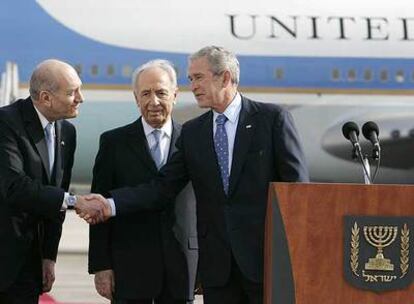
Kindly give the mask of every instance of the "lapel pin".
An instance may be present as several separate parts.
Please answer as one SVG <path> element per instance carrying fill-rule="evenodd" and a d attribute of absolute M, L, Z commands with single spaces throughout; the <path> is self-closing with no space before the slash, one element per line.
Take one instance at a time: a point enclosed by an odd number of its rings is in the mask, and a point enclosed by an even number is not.
<path fill-rule="evenodd" d="M 63 141 L 61 141 L 61 146 L 64 146 L 65 144 L 65 142 Z"/>
<path fill-rule="evenodd" d="M 252 125 L 246 125 L 246 129 L 248 129 L 252 127 Z"/>

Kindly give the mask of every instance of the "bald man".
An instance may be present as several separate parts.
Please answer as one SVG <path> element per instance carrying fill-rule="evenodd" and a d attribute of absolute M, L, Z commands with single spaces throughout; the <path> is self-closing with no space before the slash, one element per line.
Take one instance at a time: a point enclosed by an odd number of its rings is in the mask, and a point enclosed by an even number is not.
<path fill-rule="evenodd" d="M 18 101 L 6 107 L 0 109 L 0 277 L 0 303 L 14 304 L 19 303 L 29 304 L 38 302 L 39 294 L 50 290 L 54 281 L 54 268 L 65 212 L 68 205 L 75 205 L 76 198 L 67 193 L 70 181 L 76 142 L 75 127 L 64 119 L 77 117 L 83 98 L 81 92 L 81 81 L 76 72 L 70 65 L 58 60 L 46 60 L 37 66 L 31 77 L 30 84 L 30 97 Z M 78 206 L 83 201 L 79 198 Z"/>

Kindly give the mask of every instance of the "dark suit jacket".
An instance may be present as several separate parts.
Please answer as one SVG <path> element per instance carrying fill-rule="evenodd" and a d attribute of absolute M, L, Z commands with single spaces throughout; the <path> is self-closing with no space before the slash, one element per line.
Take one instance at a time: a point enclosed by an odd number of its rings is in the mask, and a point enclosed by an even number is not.
<path fill-rule="evenodd" d="M 113 269 L 115 274 L 115 290 L 116 297 L 124 299 L 155 298 L 160 294 L 164 277 L 171 287 L 171 292 L 176 299 L 186 299 L 188 290 L 188 275 L 186 259 L 175 237 L 172 229 L 175 222 L 174 205 L 168 203 L 169 207 L 161 211 L 150 211 L 113 218 L 107 223 L 90 227 L 89 260 L 89 272 L 93 273 L 104 269 Z M 140 117 L 137 121 L 123 127 L 106 132 L 101 136 L 99 149 L 94 168 L 92 191 L 108 196 L 110 190 L 128 186 L 132 187 L 143 183 L 147 183 L 157 175 L 158 171 L 150 153 Z M 174 123 L 170 149 L 170 155 L 176 151 L 175 143 L 182 127 Z"/>
<path fill-rule="evenodd" d="M 76 135 L 75 128 L 67 121 L 57 121 L 55 126 L 56 130 L 55 168 L 53 172 L 49 172 L 47 148 L 42 127 L 40 121 L 30 98 L 23 100 L 19 100 L 9 106 L 0 109 L 0 242 L 1 246 L 0 255 L 0 291 L 6 290 L 13 282 L 26 259 L 35 256 L 40 270 L 41 258 L 56 259 L 58 244 L 60 239 L 64 212 L 60 212 L 65 192 L 69 186 L 76 142 Z"/>
<path fill-rule="evenodd" d="M 269 182 L 275 181 L 296 182 L 308 182 L 308 173 L 296 130 L 291 115 L 279 106 L 255 102 L 242 96 L 242 105 L 235 139 L 228 197 L 224 192 L 213 144 L 213 113 L 210 111 L 184 124 L 177 145 L 178 149 L 169 163 L 161 170 L 160 175 L 153 183 L 132 188 L 127 188 L 110 191 L 116 205 L 117 216 L 153 208 L 161 208 L 166 200 L 172 198 L 188 180 L 192 180 L 197 202 L 197 222 L 199 249 L 199 270 L 203 286 L 219 286 L 226 283 L 230 274 L 231 254 L 233 254 L 241 270 L 246 277 L 256 282 L 261 282 L 263 278 L 263 247 L 265 214 Z"/>

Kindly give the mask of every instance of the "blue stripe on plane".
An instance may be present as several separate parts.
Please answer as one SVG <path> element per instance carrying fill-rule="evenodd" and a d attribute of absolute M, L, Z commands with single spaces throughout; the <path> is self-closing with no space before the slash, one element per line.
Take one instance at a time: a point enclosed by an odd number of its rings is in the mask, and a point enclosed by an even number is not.
<path fill-rule="evenodd" d="M 99 84 L 130 84 L 130 77 L 122 77 L 122 69 L 126 66 L 135 67 L 149 60 L 156 58 L 164 58 L 173 62 L 179 70 L 179 85 L 188 85 L 186 77 L 187 54 L 138 50 L 118 47 L 92 40 L 69 29 L 47 14 L 35 1 L 27 0 L 3 0 L 2 6 L 8 9 L 0 9 L 0 35 L 1 39 L 0 48 L 0 68 L 4 68 L 4 61 L 11 60 L 18 63 L 21 81 L 27 82 L 34 67 L 37 63 L 47 58 L 59 58 L 74 64 L 81 64 L 84 71 L 82 78 L 84 83 Z M 364 89 L 414 90 L 414 59 L 383 58 L 306 57 L 245 56 L 239 56 L 241 67 L 241 85 L 248 87 L 291 88 Z M 369 69 L 372 73 L 372 80 L 364 80 L 363 73 Z M 109 64 L 115 68 L 115 74 L 111 76 L 105 72 Z M 351 81 L 347 77 L 349 70 L 354 70 L 356 74 L 355 80 Z M 380 71 L 388 71 L 388 80 L 384 81 L 380 79 Z M 332 77 L 332 73 L 335 68 L 339 71 L 340 77 L 336 81 Z M 99 68 L 97 75 L 93 75 L 89 72 L 94 64 Z M 400 82 L 396 81 L 396 73 L 402 71 L 404 80 Z M 283 76 L 280 80 L 275 77 L 277 68 L 283 71 Z"/>

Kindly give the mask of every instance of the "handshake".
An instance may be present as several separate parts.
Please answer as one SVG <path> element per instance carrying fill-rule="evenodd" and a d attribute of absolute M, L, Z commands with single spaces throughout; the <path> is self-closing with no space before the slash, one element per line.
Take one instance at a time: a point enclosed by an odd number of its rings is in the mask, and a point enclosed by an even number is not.
<path fill-rule="evenodd" d="M 74 206 L 76 213 L 89 224 L 95 224 L 103 222 L 109 219 L 112 215 L 112 209 L 110 204 L 106 198 L 99 194 L 90 194 L 86 195 L 76 195 L 76 202 Z"/>

